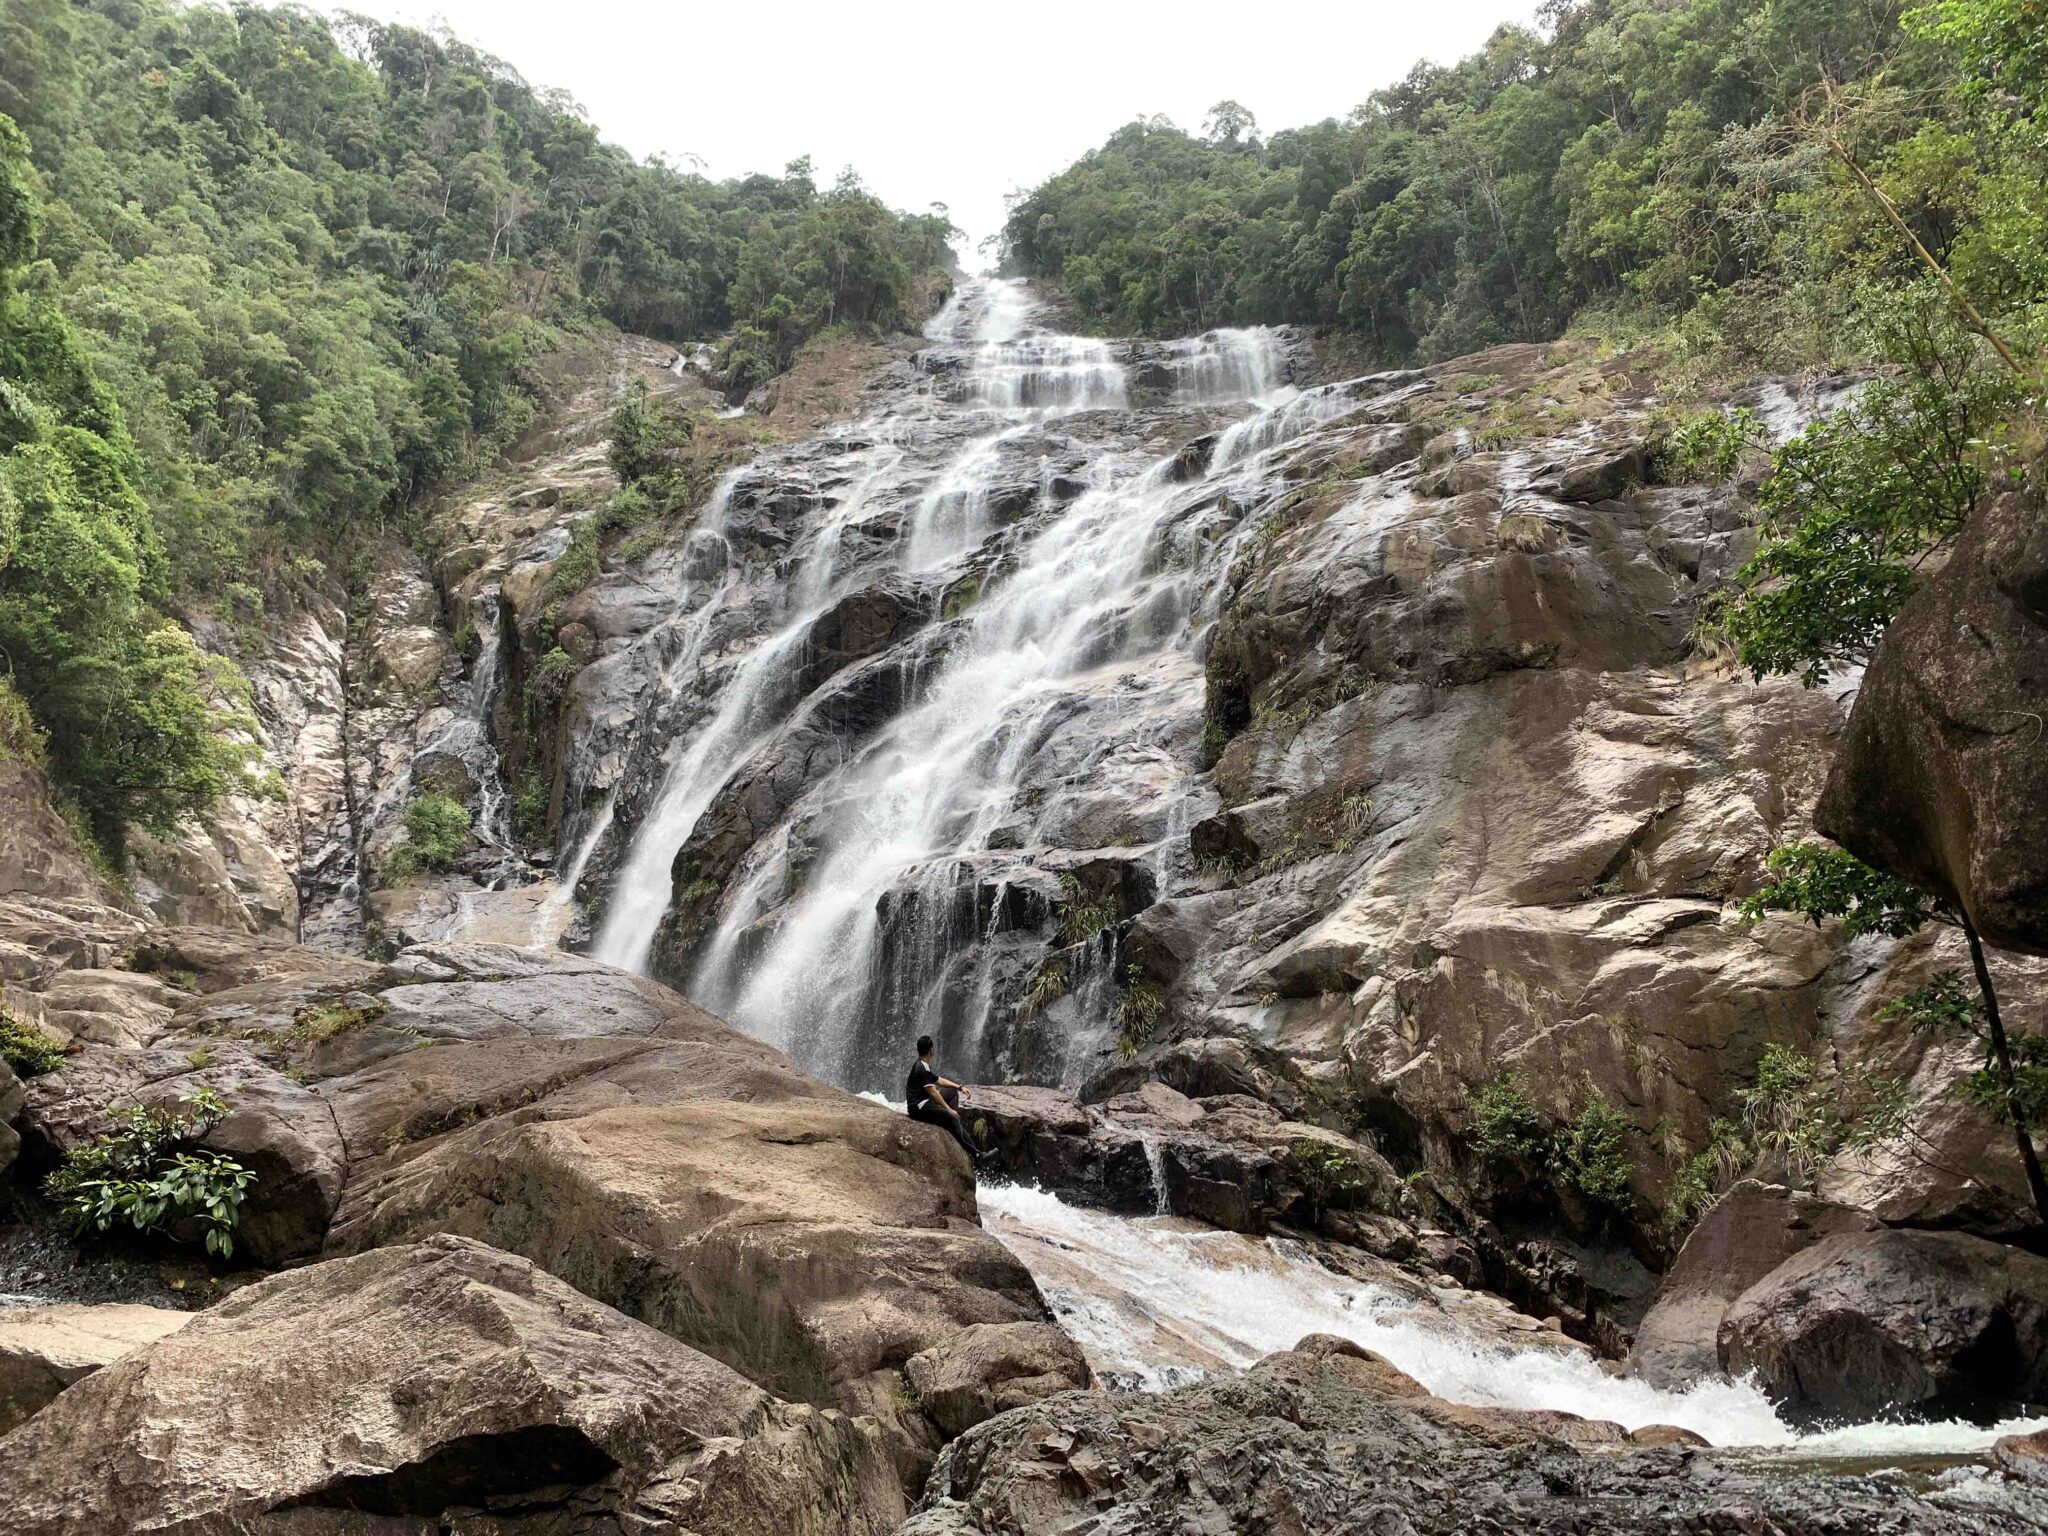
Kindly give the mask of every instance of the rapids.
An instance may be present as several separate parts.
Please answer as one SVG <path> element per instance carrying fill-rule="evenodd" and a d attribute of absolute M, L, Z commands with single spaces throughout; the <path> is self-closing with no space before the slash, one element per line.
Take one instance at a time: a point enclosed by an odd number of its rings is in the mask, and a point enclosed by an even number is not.
<path fill-rule="evenodd" d="M 1561 1410 L 1634 1428 L 1664 1423 L 1691 1429 L 1717 1446 L 1758 1448 L 1800 1458 L 1959 1457 L 1983 1452 L 2000 1436 L 2048 1427 L 2048 1419 L 2011 1420 L 1989 1427 L 1957 1421 L 1913 1424 L 1870 1423 L 1802 1434 L 1781 1421 L 1762 1392 L 1747 1381 L 1709 1381 L 1675 1392 L 1604 1372 L 1589 1354 L 1553 1348 L 1510 1349 L 1470 1334 L 1397 1293 L 1337 1275 L 1319 1265 L 1299 1244 L 1217 1231 L 1175 1218 L 1134 1219 L 1078 1208 L 1049 1193 L 1013 1185 L 990 1185 L 978 1192 L 983 1222 L 1029 1267 L 1057 1316 L 1105 1381 L 1146 1390 L 1164 1390 L 1215 1372 L 1240 1369 L 1315 1332 L 1340 1335 L 1373 1350 L 1441 1397 L 1455 1402 L 1508 1408 Z"/>

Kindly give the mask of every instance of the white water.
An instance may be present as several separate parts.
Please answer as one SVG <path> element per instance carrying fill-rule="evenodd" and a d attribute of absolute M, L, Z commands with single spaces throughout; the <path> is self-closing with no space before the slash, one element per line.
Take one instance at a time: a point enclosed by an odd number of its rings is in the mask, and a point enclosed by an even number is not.
<path fill-rule="evenodd" d="M 1374 1351 L 1442 1398 L 1474 1405 L 1565 1411 L 1634 1428 L 1660 1423 L 1688 1428 L 1720 1446 L 1750 1446 L 1820 1457 L 1968 1455 L 1984 1451 L 2001 1435 L 2048 1427 L 2048 1419 L 2009 1421 L 1989 1428 L 1962 1423 L 1860 1425 L 1821 1433 L 1799 1433 L 1780 1421 L 1762 1392 L 1749 1382 L 1716 1381 L 1673 1392 L 1604 1373 L 1589 1354 L 1552 1347 L 1511 1349 L 1486 1341 L 1414 1297 L 1335 1275 L 1294 1244 L 1204 1229 L 1173 1218 L 1134 1219 L 1076 1208 L 1045 1191 L 995 1184 L 977 1194 L 984 1224 L 1030 1268 L 1056 1313 L 1101 1375 L 1155 1391 L 1249 1364 L 1314 1332 L 1337 1334 Z"/>
<path fill-rule="evenodd" d="M 1229 428 L 1204 485 L 1177 481 L 1172 460 L 1111 450 L 1092 461 L 1088 488 L 1018 550 L 1015 568 L 981 595 L 916 700 L 813 796 L 804 834 L 814 850 L 801 895 L 789 899 L 787 873 L 771 850 L 728 897 L 717 930 L 701 954 L 692 989 L 702 1002 L 842 1082 L 871 1077 L 853 1015 L 879 998 L 892 1034 L 944 1031 L 946 1005 L 959 1005 L 963 990 L 944 991 L 953 894 L 975 871 L 999 830 L 1016 826 L 1020 782 L 1052 724 L 1140 667 L 1173 687 L 1195 687 L 1193 621 L 1203 594 L 1187 561 L 1163 557 L 1162 530 L 1196 498 L 1226 490 L 1252 502 L 1271 476 L 1262 451 L 1362 402 L 1319 390 L 1311 398 L 1278 389 L 1279 351 L 1270 332 L 1234 329 L 1173 346 L 1163 361 L 1175 402 L 1255 403 L 1254 432 Z M 954 393 L 992 409 L 996 429 L 970 441 L 935 478 L 911 517 L 902 563 L 914 571 L 945 565 L 990 533 L 985 496 L 1003 443 L 1056 414 L 1121 404 L 1128 391 L 1109 345 L 1084 338 L 1017 335 L 1020 289 L 998 283 L 981 313 L 979 343 Z M 888 892 L 914 892 L 923 933 L 915 964 L 882 976 L 880 909 Z M 993 984 L 985 959 L 966 986 L 970 1037 L 950 1042 L 956 1060 L 979 1052 Z M 1061 1041 L 1074 1072 L 1088 1065 L 1090 1040 Z"/>
<path fill-rule="evenodd" d="M 1189 560 L 1163 548 L 1161 530 L 1198 498 L 1225 490 L 1246 504 L 1277 492 L 1265 452 L 1361 401 L 1328 389 L 1304 395 L 1280 386 L 1280 348 L 1264 330 L 1226 330 L 1154 351 L 1144 373 L 1149 394 L 1179 407 L 1251 405 L 1250 426 L 1228 428 L 1204 485 L 1177 484 L 1170 459 L 1097 443 L 1061 442 L 1084 457 L 1078 496 L 1034 529 L 993 573 L 935 666 L 912 680 L 908 705 L 819 785 L 732 877 L 688 990 L 700 1000 L 839 1081 L 872 1080 L 876 1041 L 861 1042 L 861 1019 L 885 1011 L 892 1048 L 966 1003 L 973 1038 L 954 1041 L 956 1059 L 979 1050 L 981 1026 L 1000 1002 L 987 944 L 946 992 L 962 893 L 970 897 L 999 829 L 1016 826 L 1018 785 L 1047 729 L 1139 668 L 1170 688 L 1199 691 L 1192 655 L 1204 597 Z M 844 556 L 855 530 L 902 507 L 894 566 L 940 579 L 1002 533 L 989 510 L 995 484 L 1050 484 L 1054 470 L 1041 449 L 1035 468 L 1017 439 L 1075 413 L 1125 407 L 1132 387 L 1117 344 L 1035 330 L 1036 306 L 1020 283 L 969 282 L 932 324 L 931 387 L 846 430 L 848 451 L 811 466 L 821 493 L 809 527 L 778 568 L 783 627 L 718 676 L 703 665 L 671 667 L 671 687 L 717 691 L 712 716 L 669 747 L 665 777 L 614 882 L 594 954 L 642 970 L 674 893 L 676 856 L 735 771 L 785 725 L 802 703 L 787 686 L 808 630 L 839 597 L 881 574 Z M 880 908 L 892 892 L 912 902 L 918 964 L 882 976 Z M 805 867 L 801 890 L 792 892 L 790 828 L 802 820 Z M 1102 1042 L 1061 1040 L 1075 1073 Z M 727 502 L 704 520 L 715 530 Z"/>

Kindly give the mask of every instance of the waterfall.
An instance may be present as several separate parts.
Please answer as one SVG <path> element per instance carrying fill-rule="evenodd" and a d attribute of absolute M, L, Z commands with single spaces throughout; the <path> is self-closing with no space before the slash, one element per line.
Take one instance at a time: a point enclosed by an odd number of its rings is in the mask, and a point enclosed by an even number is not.
<path fill-rule="evenodd" d="M 1078 1084 L 1111 1057 L 1127 962 L 1121 923 L 1186 871 L 1188 829 L 1215 806 L 1199 768 L 1206 640 L 1222 608 L 1228 571 L 1287 490 L 1289 459 L 1309 434 L 1383 429 L 1424 379 L 1410 372 L 1297 391 L 1273 333 L 1243 329 L 1160 346 L 1048 335 L 1023 284 L 965 282 L 927 328 L 930 345 L 863 419 L 761 454 L 723 482 L 676 567 L 673 613 L 658 628 L 660 675 L 635 710 L 639 771 L 607 799 L 562 876 L 566 894 L 607 836 L 626 838 L 593 948 L 598 958 L 676 980 L 697 1000 L 840 1086 L 897 1095 L 911 1040 L 930 1032 L 957 1075 Z M 1426 1288 L 1370 1285 L 1325 1271 L 1302 1245 L 1078 1210 L 1036 1191 L 985 1188 L 982 1215 L 1026 1264 L 1105 1380 L 1155 1388 L 1242 1366 L 1318 1330 L 1351 1336 L 1451 1400 L 1691 1427 L 1713 1441 L 1802 1457 L 1970 1453 L 2013 1426 L 1861 1426 L 1827 1435 L 1797 1435 L 1750 1383 L 1711 1382 L 1680 1393 L 1606 1375 L 1587 1355 L 1484 1337 Z M 1329 517 L 1345 540 L 1376 550 L 1413 508 L 1404 488 L 1364 481 Z M 1167 1184 L 1161 1148 L 1146 1146 L 1156 1199 Z"/>
<path fill-rule="evenodd" d="M 1061 1017 L 1029 1051 L 1023 993 L 1047 952 L 1047 927 L 1063 887 L 1031 854 L 1057 838 L 1038 803 L 1054 750 L 1093 753 L 1140 785 L 1142 868 L 1170 868 L 1163 843 L 1185 835 L 1196 753 L 1162 744 L 1143 722 L 1198 719 L 1202 684 L 1195 653 L 1216 582 L 1219 539 L 1280 491 L 1271 452 L 1371 395 L 1285 387 L 1284 351 L 1273 332 L 1240 328 L 1143 348 L 1050 333 L 1022 283 L 965 281 L 930 325 L 916 388 L 808 449 L 769 454 L 737 478 L 708 526 L 742 525 L 768 502 L 808 508 L 793 543 L 775 555 L 773 626 L 718 663 L 671 668 L 672 687 L 713 693 L 709 715 L 666 746 L 661 786 L 631 830 L 593 953 L 629 968 L 661 967 L 701 1002 L 847 1087 L 883 1086 L 908 1040 L 930 1031 L 964 1070 L 1009 1071 L 1027 1054 L 1037 1074 L 1074 1081 L 1094 1069 L 1113 1036 L 1108 1007 L 1115 964 L 1070 956 Z M 894 663 L 900 702 L 861 734 L 837 733 L 838 754 L 773 826 L 754 826 L 751 847 L 709 873 L 721 893 L 680 975 L 675 952 L 653 950 L 679 884 L 700 886 L 677 866 L 703 819 L 758 754 L 772 755 L 807 718 L 808 637 L 834 604 L 881 579 L 917 581 L 940 626 L 934 644 Z M 1234 414 L 1206 475 L 1190 481 L 1173 454 L 1160 457 L 1156 425 L 1129 409 L 1138 377 L 1158 410 L 1191 412 L 1174 445 L 1199 434 L 1202 411 Z M 1101 741 L 1062 742 L 1061 732 L 1079 717 L 1102 723 Z"/>

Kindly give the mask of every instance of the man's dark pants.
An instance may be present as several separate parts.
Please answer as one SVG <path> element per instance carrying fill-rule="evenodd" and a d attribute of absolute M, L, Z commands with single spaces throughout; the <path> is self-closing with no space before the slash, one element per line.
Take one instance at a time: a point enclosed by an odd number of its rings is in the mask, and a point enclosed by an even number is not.
<path fill-rule="evenodd" d="M 940 1090 L 947 1102 L 955 1111 L 955 1115 L 949 1115 L 927 1099 L 911 1109 L 911 1116 L 923 1122 L 937 1125 L 951 1133 L 972 1159 L 979 1156 L 980 1150 L 970 1138 L 962 1121 L 956 1117 L 958 1109 L 958 1089 L 945 1088 Z"/>

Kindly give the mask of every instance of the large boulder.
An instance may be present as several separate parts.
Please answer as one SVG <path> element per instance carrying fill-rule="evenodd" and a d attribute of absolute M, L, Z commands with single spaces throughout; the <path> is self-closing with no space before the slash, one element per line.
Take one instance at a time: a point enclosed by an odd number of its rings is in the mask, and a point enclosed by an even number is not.
<path fill-rule="evenodd" d="M 1937 1536 L 1974 1536 L 2030 1530 L 2037 1505 L 1992 1513 L 1943 1506 L 1886 1479 L 1774 1471 L 1767 1478 L 1722 1466 L 1667 1427 L 1634 1442 L 1619 1426 L 1560 1413 L 1523 1412 L 1446 1403 L 1379 1358 L 1337 1341 L 1309 1339 L 1243 1374 L 1165 1393 L 1067 1393 L 982 1423 L 949 1445 L 902 1536 L 1036 1536 L 1049 1532 L 1112 1531 L 1121 1536 L 1287 1532 L 1297 1536 L 1348 1536 L 1364 1532 L 1427 1536 L 1507 1531 L 1529 1536 L 1664 1536 L 1677 1531 L 1814 1536 L 1850 1531 Z"/>
<path fill-rule="evenodd" d="M 146 1305 L 112 1303 L 99 1305 L 58 1305 L 0 1310 L 0 1437 L 33 1415 L 74 1382 L 188 1325 L 195 1313 Z"/>
<path fill-rule="evenodd" d="M 338 1251 L 358 1250 L 438 1231 L 464 1232 L 527 1255 L 577 1286 L 727 1362 L 783 1396 L 886 1415 L 901 1432 L 913 1464 L 933 1445 L 903 1400 L 902 1362 L 970 1325 L 1044 1321 L 1048 1315 L 1027 1270 L 977 1225 L 972 1180 L 964 1158 L 943 1132 L 849 1096 L 785 1094 L 750 1103 L 711 1098 L 638 1107 L 591 1101 L 553 1105 L 534 1118 L 508 1115 L 368 1172 L 350 1190 L 329 1242 Z"/>
<path fill-rule="evenodd" d="M 1881 1224 L 1863 1212 L 1783 1187 L 1746 1179 L 1733 1187 L 1702 1216 L 1659 1285 L 1655 1302 L 1638 1327 L 1630 1361 L 1644 1378 L 1659 1386 L 1677 1386 L 1720 1372 L 1719 1329 L 1731 1303 L 1796 1253 L 1835 1234 L 1876 1231 Z"/>
<path fill-rule="evenodd" d="M 1820 829 L 1862 859 L 1942 894 L 1963 911 L 1986 940 L 2001 947 L 2048 955 L 2048 751 L 2043 742 L 2048 695 L 2048 460 L 2043 460 L 2024 489 L 1989 497 L 1966 524 L 1951 562 L 1905 602 L 1871 659 L 1816 814 Z"/>
<path fill-rule="evenodd" d="M 740 1034 L 660 984 L 573 956 L 478 944 L 416 945 L 388 965 L 297 963 L 268 949 L 242 964 L 212 953 L 207 975 L 232 983 L 187 998 L 152 1048 L 90 1048 L 25 1088 L 32 1130 L 55 1151 L 81 1144 L 124 1102 L 169 1102 L 210 1086 L 234 1109 L 207 1140 L 258 1172 L 239 1234 L 246 1254 L 271 1265 L 460 1233 L 521 1254 L 593 1296 L 671 1333 L 783 1396 L 880 1416 L 892 1427 L 906 1478 L 919 1481 L 941 1438 L 903 1379 L 902 1363 L 967 1326 L 1050 1321 L 1029 1272 L 979 1226 L 971 1168 L 945 1133 L 809 1079 L 778 1051 Z M 156 962 L 201 950 L 183 938 L 148 952 Z"/>
<path fill-rule="evenodd" d="M 921 1407 L 948 1436 L 957 1435 L 999 1413 L 1090 1383 L 1091 1373 L 1079 1346 L 1055 1325 L 1025 1322 L 975 1325 L 910 1358 L 904 1371 Z"/>
<path fill-rule="evenodd" d="M 145 1528 L 208 1536 L 464 1528 L 536 1535 L 599 1530 L 818 1536 L 887 1531 L 902 1512 L 886 1452 L 871 1426 L 774 1399 L 733 1371 L 581 1294 L 525 1261 L 466 1240 L 444 1236 L 278 1275 L 234 1295 L 175 1334 L 88 1377 L 0 1445 L 0 1472 L 13 1536 L 85 1536 Z"/>
<path fill-rule="evenodd" d="M 1886 1414 L 1979 1415 L 2048 1399 L 2048 1259 L 1961 1233 L 1886 1229 L 1828 1236 L 1785 1261 L 1731 1303 L 1718 1333 L 1722 1363 L 1733 1375 L 1751 1372 L 1789 1415 L 1805 1420 L 1864 1420 Z"/>

